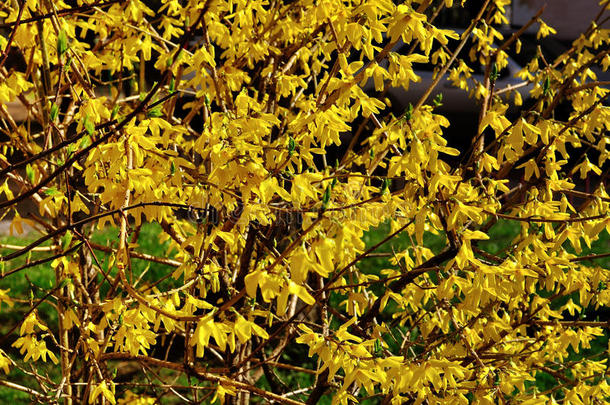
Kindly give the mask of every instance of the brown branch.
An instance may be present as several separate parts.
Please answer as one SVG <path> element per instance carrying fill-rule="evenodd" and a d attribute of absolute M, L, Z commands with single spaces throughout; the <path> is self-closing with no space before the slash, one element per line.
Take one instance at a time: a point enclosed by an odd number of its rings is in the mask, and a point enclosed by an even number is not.
<path fill-rule="evenodd" d="M 175 208 L 187 208 L 192 207 L 186 204 L 170 203 L 158 201 L 152 202 L 145 202 L 134 204 L 122 209 L 121 208 L 103 212 L 58 228 L 51 232 L 45 235 L 16 252 L 0 257 L 0 262 L 11 260 L 28 252 L 32 248 L 39 245 L 56 236 L 61 235 L 68 230 L 77 229 L 82 225 L 92 222 L 105 217 L 121 213 L 123 211 L 127 211 L 138 208 L 149 206 L 161 206 Z"/>
<path fill-rule="evenodd" d="M 6 60 L 14 39 L 16 32 L 21 21 L 24 9 L 25 9 L 26 3 L 25 1 L 19 1 L 19 10 L 17 18 L 15 22 L 15 28 L 11 32 L 10 36 L 7 42 L 6 47 L 2 54 L 0 58 L 0 69 L 3 67 Z"/>
<path fill-rule="evenodd" d="M 570 262 L 577 262 L 581 261 L 598 259 L 608 257 L 610 256 L 610 253 L 606 253 L 602 254 L 593 254 L 585 256 L 578 257 L 570 259 Z"/>
<path fill-rule="evenodd" d="M 494 213 L 486 210 L 482 210 L 487 214 L 497 216 L 501 218 L 519 221 L 524 222 L 531 222 L 554 223 L 572 223 L 583 222 L 600 219 L 608 218 L 608 214 L 603 214 L 587 217 L 569 218 L 563 219 L 559 219 L 537 218 L 531 216 L 527 217 L 519 217 L 498 213 Z"/>
<path fill-rule="evenodd" d="M 314 374 L 318 373 L 314 370 L 308 369 L 302 367 L 291 365 L 292 364 L 281 363 L 273 361 L 269 361 L 268 364 L 273 367 L 285 369 L 300 372 L 298 373 Z"/>
<path fill-rule="evenodd" d="M 533 320 L 529 323 L 541 326 L 553 326 L 576 327 L 599 327 L 603 328 L 610 329 L 610 321 L 558 321 L 560 320 L 552 321 Z"/>
<path fill-rule="evenodd" d="M 235 287 L 238 291 L 243 289 L 245 286 L 244 279 L 248 272 L 249 268 L 250 261 L 254 249 L 254 245 L 256 241 L 256 235 L 258 231 L 254 227 L 252 223 L 249 226 L 245 245 L 239 260 L 240 260 L 239 267 L 239 271 L 234 281 L 235 283 Z"/>
<path fill-rule="evenodd" d="M 562 374 L 557 371 L 545 366 L 535 366 L 536 368 L 549 374 L 556 378 L 556 379 L 561 380 L 565 383 L 570 384 L 574 384 L 577 382 L 573 380 Z"/>
<path fill-rule="evenodd" d="M 7 23 L 0 24 L 0 29 L 11 28 L 17 25 L 30 23 L 50 18 L 56 15 L 59 16 L 65 16 L 70 15 L 74 13 L 80 13 L 88 11 L 96 7 L 103 7 L 117 3 L 126 2 L 129 0 L 110 0 L 105 2 L 95 4 L 91 4 L 59 10 L 45 14 L 18 21 Z"/>
<path fill-rule="evenodd" d="M 131 257 L 139 259 L 157 263 L 166 265 L 174 267 L 178 267 L 182 265 L 182 263 L 173 259 L 169 259 L 158 257 L 144 253 L 134 251 L 130 251 L 129 254 Z M 113 249 L 113 248 L 102 245 L 96 243 L 90 242 L 90 244 L 93 249 L 102 251 L 108 253 L 116 253 L 118 249 Z"/>
<path fill-rule="evenodd" d="M 458 253 L 458 248 L 452 247 L 447 249 L 405 274 L 400 278 L 389 285 L 387 288 L 393 292 L 398 293 L 417 277 L 422 274 L 428 271 L 430 267 L 435 267 L 452 258 Z M 378 297 L 367 313 L 364 314 L 359 320 L 358 324 L 361 329 L 366 329 L 371 322 L 379 315 L 381 308 L 381 302 L 385 296 Z"/>
<path fill-rule="evenodd" d="M 606 86 L 610 85 L 610 81 L 596 81 L 588 83 L 582 85 L 570 88 L 566 91 L 566 95 L 568 95 L 584 90 L 597 87 Z"/>
<path fill-rule="evenodd" d="M 246 383 L 235 381 L 229 378 L 212 374 L 205 369 L 200 367 L 189 367 L 182 364 L 162 360 L 151 357 L 139 355 L 135 356 L 128 353 L 105 353 L 100 356 L 102 361 L 115 360 L 131 360 L 145 363 L 190 374 L 200 379 L 231 387 L 254 394 L 266 399 L 289 405 L 306 405 L 299 401 L 292 400 Z"/>
<path fill-rule="evenodd" d="M 56 259 L 67 255 L 79 249 L 83 244 L 82 242 L 65 251 L 49 257 L 30 262 L 23 265 L 18 268 L 9 271 L 4 273 L 5 274 L 0 275 L 0 280 L 13 274 L 28 268 L 32 267 L 52 261 Z"/>
<path fill-rule="evenodd" d="M 317 375 L 317 380 L 315 385 L 313 389 L 308 398 L 306 405 L 313 405 L 317 404 L 322 396 L 325 392 L 329 386 L 328 379 L 329 371 L 327 367 L 321 374 Z"/>
<path fill-rule="evenodd" d="M 38 400 L 46 402 L 52 400 L 48 396 L 41 393 L 31 388 L 23 386 L 19 384 L 12 382 L 0 379 L 0 385 L 26 393 L 37 398 Z"/>

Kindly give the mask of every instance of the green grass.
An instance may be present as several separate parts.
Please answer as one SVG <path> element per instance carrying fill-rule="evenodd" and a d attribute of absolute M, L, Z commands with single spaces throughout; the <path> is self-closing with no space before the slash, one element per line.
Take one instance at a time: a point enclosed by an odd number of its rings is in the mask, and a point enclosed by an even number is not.
<path fill-rule="evenodd" d="M 0 289 L 9 289 L 11 298 L 26 300 L 22 302 L 16 302 L 12 308 L 3 303 L 0 311 L 0 336 L 4 336 L 17 323 L 21 321 L 25 313 L 56 284 L 55 271 L 51 266 L 51 262 L 46 262 L 0 279 Z M 160 257 L 168 257 L 167 252 L 170 243 L 159 243 L 161 229 L 158 224 L 143 224 L 138 237 L 136 251 Z M 135 279 L 146 271 L 145 280 L 155 281 L 174 271 L 170 266 L 137 259 L 132 259 L 132 268 Z M 90 241 L 106 246 L 116 247 L 118 243 L 118 228 L 107 228 L 93 233 Z M 6 273 L 28 262 L 52 256 L 54 252 L 41 252 L 37 251 L 12 260 L 3 266 Z M 37 308 L 39 316 L 52 331 L 57 328 L 57 312 L 51 303 L 44 302 Z M 4 387 L 0 387 L 0 403 L 27 403 L 30 396 L 25 393 Z M 9 245 L 24 246 L 36 240 L 41 235 L 33 232 L 25 235 L 0 237 L 0 244 Z M 13 367 L 6 378 L 10 381 L 37 389 L 37 385 L 32 377 L 26 375 L 17 368 Z M 50 361 L 46 363 L 36 362 L 37 369 L 47 374 L 52 381 L 59 382 L 61 370 Z M 14 359 L 18 359 L 22 356 L 10 345 L 18 336 L 18 329 L 0 347 Z M 109 254 L 95 250 L 96 257 L 101 262 L 103 270 L 108 272 Z M 0 255 L 7 255 L 15 250 L 5 248 L 0 250 Z M 178 283 L 170 277 L 162 288 Z M 40 246 L 51 246 L 51 241 L 47 241 Z M 116 267 L 110 273 L 116 275 Z M 21 366 L 27 368 L 23 362 L 18 362 Z M 107 282 L 103 289 L 108 290 Z M 72 246 L 78 241 L 72 240 Z M 135 393 L 138 389 L 132 389 Z"/>
<path fill-rule="evenodd" d="M 159 236 L 162 232 L 160 225 L 153 223 L 147 223 L 142 226 L 139 233 L 137 241 L 137 246 L 134 250 L 140 253 L 144 253 L 162 258 L 173 258 L 173 252 L 168 253 L 169 242 L 159 243 Z M 144 273 L 142 280 L 138 285 L 140 288 L 143 284 L 152 283 L 165 277 L 174 271 L 174 268 L 168 265 L 134 258 L 131 259 L 131 268 L 134 280 L 136 280 Z M 112 227 L 93 234 L 91 239 L 95 243 L 106 246 L 110 246 L 116 249 L 118 245 L 118 236 L 119 232 L 117 228 Z M 108 270 L 110 255 L 102 252 L 96 252 L 96 256 L 102 264 L 102 269 L 106 272 L 110 270 L 110 275 L 115 276 L 117 271 L 116 266 Z M 162 283 L 158 285 L 160 289 L 170 289 L 179 285 L 180 281 L 169 277 Z M 101 288 L 102 296 L 106 293 L 109 287 L 107 283 L 104 283 Z M 100 282 L 103 276 L 98 275 Z"/>
<path fill-rule="evenodd" d="M 45 294 L 49 289 L 56 285 L 55 271 L 51 266 L 51 261 L 31 267 L 1 279 L 0 284 L 0 289 L 10 289 L 10 296 L 25 299 L 31 299 L 35 302 Z M 138 237 L 136 251 L 164 258 L 169 246 L 169 242 L 159 243 L 159 236 L 162 230 L 157 223 L 143 224 Z M 135 278 L 147 271 L 144 280 L 155 281 L 160 279 L 174 270 L 171 266 L 133 258 L 132 263 L 132 270 Z M 91 234 L 91 242 L 116 248 L 118 244 L 118 229 L 109 227 Z M 36 251 L 9 261 L 4 267 L 5 273 L 28 262 L 52 256 L 54 252 L 40 252 Z M 24 246 L 36 240 L 40 235 L 36 233 L 31 233 L 24 236 L 6 236 L 0 238 L 0 243 L 20 246 Z M 42 318 L 51 325 L 55 324 L 57 320 L 54 309 L 49 305 L 43 304 L 38 308 Z M 110 254 L 95 250 L 95 254 L 104 271 L 108 271 L 108 265 L 110 261 Z M 5 316 L 20 316 L 18 311 L 14 314 L 3 311 L 0 315 L 0 321 L 6 321 Z M 15 250 L 9 249 L 0 249 L 0 255 L 5 255 Z M 2 322 L 4 326 L 0 326 L 0 332 L 6 331 L 8 326 L 6 322 Z M 174 285 L 177 281 L 170 278 L 166 283 Z M 40 246 L 46 247 L 51 245 L 51 241 L 47 241 Z M 111 274 L 116 275 L 116 267 L 111 269 Z M 76 237 L 72 239 L 72 247 L 77 242 Z"/>

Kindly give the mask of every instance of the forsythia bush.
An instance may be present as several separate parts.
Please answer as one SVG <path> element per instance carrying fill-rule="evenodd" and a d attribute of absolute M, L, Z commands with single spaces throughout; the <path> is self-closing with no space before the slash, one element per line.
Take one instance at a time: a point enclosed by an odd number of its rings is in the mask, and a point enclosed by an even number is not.
<path fill-rule="evenodd" d="M 474 403 L 602 403 L 610 399 L 607 349 L 583 354 L 594 341 L 608 342 L 609 321 L 589 319 L 610 305 L 609 270 L 584 249 L 610 229 L 609 196 L 605 188 L 610 124 L 607 83 L 598 82 L 592 68 L 606 70 L 610 64 L 609 2 L 602 0 L 597 18 L 560 58 L 548 59 L 540 52 L 519 73 L 531 96 L 515 116 L 507 114 L 509 104 L 522 104 L 516 89 L 496 89 L 497 72 L 507 65 L 507 50 L 521 47 L 520 33 L 501 35 L 510 1 L 348 0 L 1 0 L 0 5 L 0 128 L 3 138 L 0 157 L 0 216 L 11 221 L 13 234 L 32 227 L 20 245 L 2 245 L 2 283 L 27 276 L 35 268 L 45 269 L 50 286 L 28 277 L 29 290 L 0 289 L 3 317 L 0 384 L 40 403 L 319 403 L 463 404 Z M 480 119 L 469 150 L 448 147 L 446 134 L 452 123 L 439 113 L 431 92 L 446 74 L 480 103 Z M 392 111 L 383 90 L 420 81 L 415 63 L 433 63 L 437 73 L 428 93 L 401 114 Z M 446 8 L 474 10 L 471 24 L 462 32 L 437 28 L 434 20 Z M 520 230 L 511 241 L 493 251 L 485 242 L 496 228 L 516 223 Z M 394 246 L 385 268 L 371 270 L 360 265 L 384 246 Z M 143 251 L 141 231 L 156 223 L 153 245 L 165 247 L 162 254 Z M 366 247 L 363 233 L 379 227 L 388 231 L 379 243 Z M 28 116 L 22 121 L 13 119 L 8 104 L 20 104 Z M 530 23 L 542 37 L 554 31 L 534 16 Z M 485 66 L 485 81 L 473 82 L 469 67 Z M 409 246 L 398 249 L 391 242 L 403 236 Z M 110 230 L 112 236 L 101 242 L 94 235 Z M 449 39 L 460 44 L 455 51 L 444 46 Z M 25 202 L 36 208 L 26 215 Z"/>

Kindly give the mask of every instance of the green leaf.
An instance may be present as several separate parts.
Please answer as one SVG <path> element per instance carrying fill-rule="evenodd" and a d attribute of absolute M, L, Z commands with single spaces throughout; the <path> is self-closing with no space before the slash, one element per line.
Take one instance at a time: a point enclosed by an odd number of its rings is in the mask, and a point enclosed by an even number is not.
<path fill-rule="evenodd" d="M 383 347 L 379 339 L 376 339 L 374 345 L 374 355 L 377 357 L 383 357 Z"/>
<path fill-rule="evenodd" d="M 72 279 L 71 278 L 67 278 L 61 281 L 60 288 L 63 288 L 67 286 L 72 283 Z"/>
<path fill-rule="evenodd" d="M 115 119 L 117 117 L 120 107 L 118 103 L 116 104 L 115 104 L 112 110 L 111 115 L 111 119 Z"/>
<path fill-rule="evenodd" d="M 138 91 L 138 84 L 136 80 L 132 77 L 131 79 L 130 77 L 129 83 L 130 89 L 132 93 L 137 93 Z"/>
<path fill-rule="evenodd" d="M 91 138 L 89 135 L 85 135 L 82 139 L 80 143 L 80 146 L 84 148 L 85 148 L 91 144 Z"/>
<path fill-rule="evenodd" d="M 58 116 L 59 112 L 59 108 L 57 104 L 53 102 L 51 105 L 50 112 L 50 117 L 51 121 L 55 121 L 55 120 Z"/>
<path fill-rule="evenodd" d="M 93 122 L 90 121 L 88 115 L 84 120 L 83 125 L 85 129 L 89 135 L 93 135 L 95 130 L 95 126 Z"/>
<path fill-rule="evenodd" d="M 32 184 L 34 181 L 34 177 L 35 175 L 34 170 L 30 164 L 29 163 L 26 167 L 26 174 L 28 179 Z"/>
<path fill-rule="evenodd" d="M 412 117 L 413 107 L 414 106 L 410 103 L 409 103 L 404 113 L 404 118 L 406 121 L 410 121 Z"/>
<path fill-rule="evenodd" d="M 296 144 L 294 138 L 290 137 L 289 139 L 289 143 L 288 148 L 289 156 L 292 156 L 296 148 Z"/>
<path fill-rule="evenodd" d="M 390 179 L 386 178 L 383 181 L 381 190 L 381 194 L 383 195 L 388 191 L 390 183 Z"/>
<path fill-rule="evenodd" d="M 175 78 L 172 77 L 170 81 L 169 88 L 169 92 L 172 93 L 175 91 Z"/>
<path fill-rule="evenodd" d="M 68 40 L 66 32 L 63 30 L 61 30 L 58 35 L 57 44 L 57 51 L 59 56 L 61 57 L 68 49 Z"/>
<path fill-rule="evenodd" d="M 67 149 L 68 157 L 71 157 L 74 152 L 76 151 L 77 147 L 78 146 L 74 143 L 68 145 Z"/>
<path fill-rule="evenodd" d="M 497 80 L 499 73 L 498 71 L 497 64 L 493 62 L 490 75 L 490 80 L 491 82 L 495 82 Z"/>
<path fill-rule="evenodd" d="M 542 86 L 544 96 L 545 94 L 545 97 L 548 93 L 550 89 L 550 77 L 548 76 L 546 76 Z"/>
<path fill-rule="evenodd" d="M 442 93 L 440 93 L 436 95 L 433 101 L 433 103 L 435 107 L 439 107 L 443 105 L 442 100 L 443 100 L 443 96 Z"/>
<path fill-rule="evenodd" d="M 51 196 L 57 195 L 59 192 L 56 188 L 52 187 L 48 187 L 44 192 L 46 195 Z"/>
<path fill-rule="evenodd" d="M 73 238 L 73 236 L 72 232 L 68 230 L 62 237 L 61 239 L 62 245 L 63 250 L 65 250 L 69 247 L 71 242 Z"/>
<path fill-rule="evenodd" d="M 159 117 L 163 116 L 163 114 L 160 107 L 157 107 L 152 109 L 147 112 L 147 117 Z"/>
<path fill-rule="evenodd" d="M 331 187 L 329 186 L 328 185 L 323 195 L 322 202 L 322 210 L 325 210 L 330 200 L 331 194 Z"/>

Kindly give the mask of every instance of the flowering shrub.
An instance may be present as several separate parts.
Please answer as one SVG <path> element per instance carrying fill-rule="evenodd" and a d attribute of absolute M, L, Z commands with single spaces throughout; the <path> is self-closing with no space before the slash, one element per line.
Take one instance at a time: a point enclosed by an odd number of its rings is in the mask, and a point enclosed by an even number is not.
<path fill-rule="evenodd" d="M 54 278 L 51 286 L 31 288 L 31 294 L 0 289 L 0 298 L 16 314 L 2 340 L 0 385 L 24 392 L 37 402 L 150 403 L 154 401 L 313 404 L 325 398 L 341 404 L 368 400 L 384 403 L 589 403 L 608 401 L 607 350 L 580 356 L 596 338 L 607 342 L 608 322 L 581 318 L 610 305 L 609 270 L 582 249 L 610 229 L 609 197 L 605 189 L 610 115 L 607 84 L 597 80 L 592 68 L 606 70 L 610 64 L 607 0 L 596 19 L 562 56 L 552 61 L 539 52 L 519 74 L 531 97 L 516 117 L 507 117 L 507 106 L 523 102 L 517 88 L 495 88 L 498 72 L 506 66 L 508 48 L 520 48 L 520 34 L 537 23 L 541 37 L 554 32 L 536 16 L 515 35 L 501 35 L 509 0 L 484 0 L 464 33 L 436 27 L 435 19 L 443 9 L 469 7 L 470 1 L 358 1 L 132 0 L 6 0 L 1 7 L 0 129 L 4 137 L 0 158 L 0 216 L 11 219 L 14 233 L 27 225 L 38 230 L 35 240 L 3 250 L 1 279 L 24 277 L 33 266 L 47 266 Z M 449 148 L 446 134 L 452 123 L 435 109 L 443 100 L 429 96 L 446 76 L 480 104 L 479 124 L 469 149 Z M 383 90 L 420 81 L 414 63 L 434 63 L 437 73 L 423 97 L 399 114 L 392 113 Z M 366 270 L 361 263 L 400 236 L 410 244 L 389 254 L 387 268 Z M 140 233 L 151 222 L 159 225 L 158 243 L 168 247 L 162 254 L 142 251 Z M 483 241 L 506 222 L 521 229 L 510 242 L 494 249 Z M 363 234 L 382 225 L 388 230 L 380 242 L 366 247 Z M 18 102 L 28 113 L 24 121 L 15 121 L 6 106 Z M 105 243 L 94 243 L 93 235 L 115 225 L 116 235 Z M 485 66 L 485 81 L 473 81 L 469 66 Z M 569 118 L 555 116 L 559 105 L 570 105 Z M 26 200 L 37 208 L 28 216 L 20 209 Z M 460 44 L 454 52 L 442 46 L 451 38 Z M 535 382 L 544 377 L 551 381 L 543 392 Z M 35 370 L 47 361 L 56 374 Z M 410 46 L 405 54 L 395 52 L 400 41 Z M 431 236 L 444 242 L 440 248 L 430 245 Z M 27 376 L 14 381 L 18 368 Z M 38 309 L 50 303 L 51 313 Z"/>

